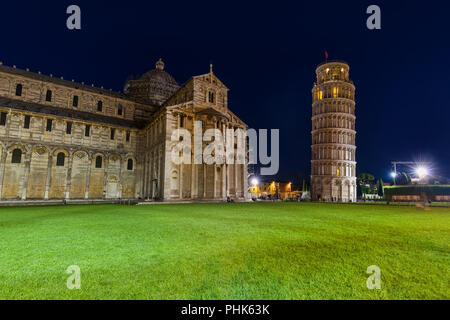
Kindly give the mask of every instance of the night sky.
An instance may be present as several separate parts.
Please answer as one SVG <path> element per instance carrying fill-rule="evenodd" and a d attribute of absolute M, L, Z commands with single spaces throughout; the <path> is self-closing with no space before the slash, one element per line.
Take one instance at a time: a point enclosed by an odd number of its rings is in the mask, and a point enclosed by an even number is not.
<path fill-rule="evenodd" d="M 450 177 L 450 96 L 449 3 L 442 1 L 331 1 L 253 2 L 211 1 L 207 2 L 185 1 L 178 4 L 170 1 L 73 1 L 10 1 L 2 3 L 0 22 L 1 42 L 0 59 L 4 64 L 60 77 L 120 91 L 129 75 L 138 76 L 153 68 L 158 58 L 163 57 L 167 70 L 182 85 L 190 76 L 208 73 L 211 61 L 217 76 L 230 88 L 229 108 L 252 128 L 280 128 L 280 178 L 295 181 L 310 173 L 311 89 L 315 80 L 315 67 L 324 60 L 324 50 L 328 50 L 331 59 L 345 60 L 350 66 L 350 76 L 356 85 L 357 141 L 357 172 L 368 172 L 389 181 L 390 160 L 424 160 L 432 162 L 435 174 Z M 66 8 L 72 4 L 80 5 L 82 14 L 82 30 L 72 32 L 66 28 Z M 366 29 L 366 8 L 374 3 L 381 7 L 382 29 L 373 31 Z"/>

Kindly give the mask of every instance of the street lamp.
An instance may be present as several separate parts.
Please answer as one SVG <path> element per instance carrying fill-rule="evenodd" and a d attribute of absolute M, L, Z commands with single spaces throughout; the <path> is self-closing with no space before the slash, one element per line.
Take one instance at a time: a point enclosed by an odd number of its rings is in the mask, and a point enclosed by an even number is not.
<path fill-rule="evenodd" d="M 392 179 L 393 177 L 394 185 L 396 185 L 396 179 L 397 173 L 396 172 L 392 172 L 391 175 Z"/>
<path fill-rule="evenodd" d="M 258 184 L 258 179 L 254 178 L 251 180 L 252 185 L 256 187 Z"/>

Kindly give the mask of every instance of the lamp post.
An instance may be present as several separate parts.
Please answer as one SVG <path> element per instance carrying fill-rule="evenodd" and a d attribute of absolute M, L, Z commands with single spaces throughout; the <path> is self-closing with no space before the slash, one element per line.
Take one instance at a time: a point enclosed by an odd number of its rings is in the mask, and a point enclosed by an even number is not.
<path fill-rule="evenodd" d="M 391 175 L 392 179 L 393 177 L 394 183 L 394 187 L 396 184 L 396 179 L 397 173 L 396 172 L 392 172 Z"/>

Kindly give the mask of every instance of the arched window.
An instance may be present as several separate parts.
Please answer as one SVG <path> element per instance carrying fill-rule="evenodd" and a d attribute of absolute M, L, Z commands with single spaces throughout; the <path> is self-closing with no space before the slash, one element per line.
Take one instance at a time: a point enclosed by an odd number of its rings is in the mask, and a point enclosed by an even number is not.
<path fill-rule="evenodd" d="M 65 154 L 62 152 L 61 152 L 57 154 L 57 157 L 56 166 L 64 166 L 65 164 Z"/>
<path fill-rule="evenodd" d="M 118 114 L 120 116 L 122 116 L 123 112 L 123 106 L 119 104 L 118 107 L 117 115 Z"/>
<path fill-rule="evenodd" d="M 181 115 L 180 118 L 180 128 L 183 128 L 184 126 L 184 115 Z"/>
<path fill-rule="evenodd" d="M 339 91 L 337 87 L 334 87 L 333 90 L 333 98 L 337 98 L 338 97 L 338 93 Z"/>
<path fill-rule="evenodd" d="M 22 94 L 22 84 L 17 84 L 16 87 L 16 96 L 21 96 Z"/>
<path fill-rule="evenodd" d="M 46 100 L 47 102 L 51 102 L 52 98 L 52 92 L 51 90 L 47 90 L 46 95 Z"/>
<path fill-rule="evenodd" d="M 15 163 L 21 163 L 22 151 L 21 149 L 14 149 L 12 155 L 12 161 L 10 162 Z"/>
<path fill-rule="evenodd" d="M 102 164 L 103 160 L 101 156 L 98 156 L 96 157 L 95 168 L 102 168 Z"/>
<path fill-rule="evenodd" d="M 102 101 L 98 101 L 97 106 L 97 110 L 98 112 L 102 112 L 102 109 L 103 105 Z"/>
<path fill-rule="evenodd" d="M 133 170 L 133 161 L 132 159 L 128 159 L 127 166 L 127 170 L 131 170 L 129 171 Z"/>
<path fill-rule="evenodd" d="M 74 95 L 76 96 L 73 96 L 73 104 L 72 102 L 73 107 L 78 107 L 78 100 L 79 100 L 78 96 Z"/>
<path fill-rule="evenodd" d="M 209 103 L 215 103 L 215 95 L 213 91 L 209 91 L 208 95 L 208 99 Z"/>

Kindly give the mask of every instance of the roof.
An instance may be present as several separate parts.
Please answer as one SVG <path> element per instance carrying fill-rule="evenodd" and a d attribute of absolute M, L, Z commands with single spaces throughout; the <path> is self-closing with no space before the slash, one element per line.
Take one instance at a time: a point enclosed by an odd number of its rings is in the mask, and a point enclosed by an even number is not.
<path fill-rule="evenodd" d="M 99 94 L 130 100 L 126 95 L 120 92 L 117 92 L 84 84 L 66 80 L 57 77 L 49 76 L 13 67 L 11 67 L 0 64 L 0 72 L 23 76 L 34 80 L 49 82 L 77 89 L 88 91 Z"/>
<path fill-rule="evenodd" d="M 6 98 L 0 97 L 0 107 L 43 114 L 54 116 L 64 117 L 76 120 L 102 123 L 111 125 L 132 128 L 142 128 L 146 123 L 136 121 L 101 115 L 91 113 L 82 111 L 44 105 L 41 104 Z"/>
<path fill-rule="evenodd" d="M 223 117 L 228 119 L 229 117 L 229 116 L 220 112 L 219 112 L 213 108 L 207 108 L 196 112 L 194 113 L 199 114 L 205 114 L 218 116 Z"/>

